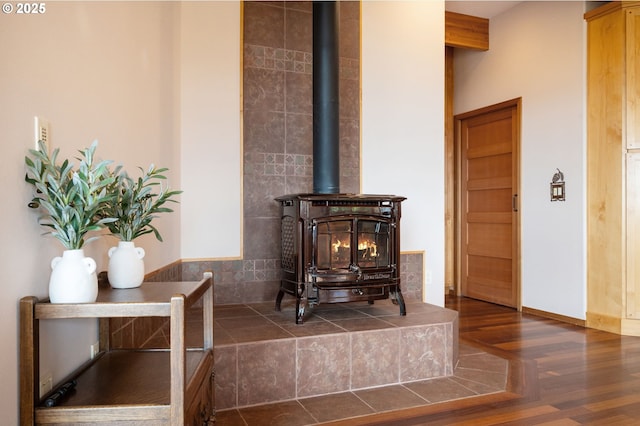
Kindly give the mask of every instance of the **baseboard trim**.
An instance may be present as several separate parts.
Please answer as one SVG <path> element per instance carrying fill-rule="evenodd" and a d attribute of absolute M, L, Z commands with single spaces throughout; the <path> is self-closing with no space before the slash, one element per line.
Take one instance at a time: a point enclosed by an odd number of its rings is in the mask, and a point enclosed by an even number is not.
<path fill-rule="evenodd" d="M 531 308 L 526 307 L 522 307 L 522 312 L 524 313 L 555 320 L 562 322 L 567 323 L 578 326 L 586 327 L 586 322 L 587 321 L 571 317 Z"/>

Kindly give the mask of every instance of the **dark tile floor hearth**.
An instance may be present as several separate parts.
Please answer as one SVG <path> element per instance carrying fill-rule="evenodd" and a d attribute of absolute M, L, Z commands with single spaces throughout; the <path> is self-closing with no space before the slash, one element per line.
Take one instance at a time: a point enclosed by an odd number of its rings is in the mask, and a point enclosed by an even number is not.
<path fill-rule="evenodd" d="M 413 407 L 426 406 L 464 398 L 470 398 L 506 391 L 509 361 L 460 342 L 458 361 L 451 376 L 304 398 L 218 410 L 215 425 L 284 425 L 288 426 L 313 425 L 351 419 Z M 373 305 L 357 303 L 322 305 L 315 307 L 301 326 L 294 323 L 294 307 L 291 299 L 284 299 L 282 312 L 274 312 L 273 303 L 262 303 L 246 305 L 215 306 L 215 319 L 214 342 L 216 347 L 261 341 L 368 330 L 373 330 L 418 325 L 435 320 L 440 316 L 441 308 L 413 301 L 407 301 L 407 317 L 399 317 L 397 306 L 386 300 L 378 301 Z"/>

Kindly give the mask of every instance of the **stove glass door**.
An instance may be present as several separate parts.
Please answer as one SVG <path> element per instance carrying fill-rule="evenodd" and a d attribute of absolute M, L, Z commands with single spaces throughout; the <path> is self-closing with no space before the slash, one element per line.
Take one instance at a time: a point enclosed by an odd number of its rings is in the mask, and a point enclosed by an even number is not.
<path fill-rule="evenodd" d="M 357 260 L 356 264 L 361 268 L 375 268 L 388 267 L 390 263 L 389 252 L 390 254 L 390 226 L 387 222 L 375 220 L 363 220 L 361 219 L 357 221 Z"/>
<path fill-rule="evenodd" d="M 316 250 L 316 266 L 318 270 L 348 269 L 352 263 L 351 252 L 352 233 L 353 220 L 337 220 L 335 221 L 323 221 L 317 223 L 316 234 L 317 241 Z"/>

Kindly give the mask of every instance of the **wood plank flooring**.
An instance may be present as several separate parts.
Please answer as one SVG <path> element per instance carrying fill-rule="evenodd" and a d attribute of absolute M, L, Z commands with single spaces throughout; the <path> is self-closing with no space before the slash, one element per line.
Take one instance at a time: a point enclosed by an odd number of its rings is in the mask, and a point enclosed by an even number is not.
<path fill-rule="evenodd" d="M 621 336 L 517 312 L 512 309 L 470 299 L 453 297 L 447 299 L 447 307 L 458 311 L 460 315 L 460 341 L 480 347 L 486 351 L 510 359 L 512 368 L 509 392 L 425 407 L 420 407 L 341 422 L 333 424 L 405 425 L 640 425 L 640 338 Z"/>

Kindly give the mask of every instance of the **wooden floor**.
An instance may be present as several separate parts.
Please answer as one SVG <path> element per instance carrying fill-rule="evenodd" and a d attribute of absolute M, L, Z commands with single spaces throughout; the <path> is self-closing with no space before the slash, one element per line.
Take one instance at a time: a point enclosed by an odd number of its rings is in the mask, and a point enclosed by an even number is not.
<path fill-rule="evenodd" d="M 511 366 L 509 392 L 450 402 L 433 406 L 420 407 L 340 422 L 334 424 L 365 425 L 629 425 L 640 425 L 640 338 L 620 336 L 521 313 L 511 309 L 466 298 L 449 298 L 446 306 L 460 312 L 460 341 L 479 346 L 486 351 L 509 359 Z"/>

